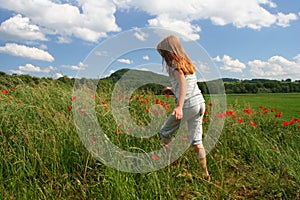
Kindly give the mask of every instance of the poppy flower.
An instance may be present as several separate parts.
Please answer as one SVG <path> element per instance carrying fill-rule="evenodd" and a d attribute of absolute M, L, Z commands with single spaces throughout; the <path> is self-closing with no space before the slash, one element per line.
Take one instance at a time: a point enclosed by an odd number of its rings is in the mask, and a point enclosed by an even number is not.
<path fill-rule="evenodd" d="M 168 98 L 170 97 L 170 94 L 167 93 L 166 95 L 165 93 L 165 97 Z"/>
<path fill-rule="evenodd" d="M 73 96 L 72 99 L 72 101 L 75 101 L 77 97 L 75 96 Z"/>
<path fill-rule="evenodd" d="M 106 101 L 102 101 L 102 104 L 105 105 L 108 103 Z"/>
<path fill-rule="evenodd" d="M 72 106 L 69 105 L 68 108 L 69 112 L 70 111 L 72 110 Z"/>
<path fill-rule="evenodd" d="M 96 137 L 92 137 L 91 139 L 93 143 L 96 143 L 97 142 L 97 138 Z"/>
<path fill-rule="evenodd" d="M 210 102 L 209 105 L 210 107 L 213 106 L 212 102 Z"/>
<path fill-rule="evenodd" d="M 290 123 L 288 121 L 284 121 L 283 124 L 284 126 L 288 126 Z"/>
<path fill-rule="evenodd" d="M 152 159 L 154 160 L 158 160 L 160 158 L 156 155 L 152 155 Z"/>
<path fill-rule="evenodd" d="M 222 113 L 218 113 L 216 116 L 219 118 L 223 118 L 225 115 Z"/>
<path fill-rule="evenodd" d="M 245 121 L 242 119 L 238 119 L 238 123 L 243 123 Z"/>
<path fill-rule="evenodd" d="M 6 95 L 10 92 L 8 90 L 4 89 L 2 89 L 2 93 L 5 95 Z"/>
<path fill-rule="evenodd" d="M 250 113 L 251 115 L 251 110 L 249 109 L 244 109 L 244 112 L 249 115 Z"/>
<path fill-rule="evenodd" d="M 280 117 L 282 114 L 282 112 L 279 112 L 275 114 L 275 117 Z"/>
<path fill-rule="evenodd" d="M 251 121 L 250 124 L 254 127 L 258 126 L 257 125 L 255 122 Z"/>
<path fill-rule="evenodd" d="M 277 110 L 277 108 L 273 108 L 272 107 L 271 112 L 273 112 Z"/>
<path fill-rule="evenodd" d="M 202 121 L 205 122 L 207 121 L 207 118 L 203 117 Z"/>

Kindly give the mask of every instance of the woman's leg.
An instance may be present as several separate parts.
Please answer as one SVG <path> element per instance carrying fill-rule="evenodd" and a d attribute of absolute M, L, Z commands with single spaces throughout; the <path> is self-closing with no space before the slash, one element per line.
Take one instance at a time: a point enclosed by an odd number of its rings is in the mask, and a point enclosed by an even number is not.
<path fill-rule="evenodd" d="M 205 150 L 203 144 L 196 144 L 198 145 L 193 145 L 196 155 L 198 161 L 201 167 L 202 172 L 206 180 L 210 181 L 210 176 L 208 171 L 206 159 L 206 155 Z"/>

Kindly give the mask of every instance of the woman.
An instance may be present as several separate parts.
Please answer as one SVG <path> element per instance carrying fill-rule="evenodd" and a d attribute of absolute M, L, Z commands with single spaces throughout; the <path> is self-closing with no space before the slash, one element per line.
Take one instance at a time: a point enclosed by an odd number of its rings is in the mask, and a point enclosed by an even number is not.
<path fill-rule="evenodd" d="M 179 129 L 180 123 L 184 122 L 188 122 L 188 130 L 191 143 L 193 146 L 202 169 L 204 177 L 208 180 L 210 180 L 210 176 L 206 164 L 206 155 L 204 147 L 202 143 L 202 121 L 205 109 L 205 101 L 201 92 L 197 84 L 197 79 L 195 73 L 196 69 L 177 38 L 172 35 L 163 39 L 157 46 L 157 50 L 162 57 L 167 69 L 172 86 L 173 87 L 166 87 L 163 92 L 166 92 L 172 90 L 176 98 L 176 105 L 172 113 L 165 122 L 160 131 L 161 137 L 164 144 L 167 147 L 174 133 Z"/>

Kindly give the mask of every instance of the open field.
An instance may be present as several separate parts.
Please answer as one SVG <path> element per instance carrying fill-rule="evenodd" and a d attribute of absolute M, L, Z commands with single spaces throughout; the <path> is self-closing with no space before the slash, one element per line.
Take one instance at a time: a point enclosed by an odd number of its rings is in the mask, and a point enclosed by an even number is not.
<path fill-rule="evenodd" d="M 208 167 L 213 180 L 209 182 L 202 178 L 199 167 L 192 149 L 187 150 L 176 162 L 162 169 L 147 173 L 132 173 L 122 172 L 108 167 L 91 156 L 80 140 L 74 122 L 73 113 L 78 111 L 72 106 L 74 102 L 78 101 L 78 97 L 72 95 L 72 88 L 68 87 L 61 83 L 50 83 L 33 86 L 21 85 L 15 88 L 3 89 L 0 93 L 0 199 L 132 199 L 262 199 L 300 199 L 300 132 L 299 107 L 299 94 L 290 94 L 228 95 L 228 112 L 212 116 L 210 110 L 217 105 L 207 103 L 208 112 L 205 116 L 204 131 L 208 129 L 209 123 L 213 123 L 220 118 L 225 118 L 225 124 L 220 137 L 214 149 L 207 155 Z M 159 137 L 154 137 L 148 140 L 128 137 L 125 132 L 120 131 L 121 124 L 116 123 L 111 112 L 110 95 L 106 93 L 90 94 L 89 98 L 94 98 L 99 122 L 106 135 L 117 145 L 128 150 L 142 149 L 147 152 L 161 147 Z M 169 113 L 172 109 L 174 98 L 167 96 L 155 96 L 151 94 L 135 94 L 130 99 L 129 107 L 132 118 L 141 125 L 146 125 L 149 121 L 149 116 L 152 104 L 159 104 Z M 97 145 L 97 141 L 94 135 L 89 141 Z M 84 115 L 90 114 L 81 109 L 79 114 Z M 153 162 L 162 158 L 153 156 Z M 277 108 L 272 113 L 271 108 Z M 249 101 L 251 108 L 247 107 Z"/>
<path fill-rule="evenodd" d="M 270 108 L 276 108 L 282 112 L 282 118 L 287 119 L 289 119 L 293 117 L 299 117 L 300 119 L 300 93 L 266 93 L 262 94 L 227 94 L 227 104 L 230 105 L 238 105 L 243 106 L 245 107 L 249 105 L 254 108 L 256 108 L 259 106 L 267 106 Z"/>

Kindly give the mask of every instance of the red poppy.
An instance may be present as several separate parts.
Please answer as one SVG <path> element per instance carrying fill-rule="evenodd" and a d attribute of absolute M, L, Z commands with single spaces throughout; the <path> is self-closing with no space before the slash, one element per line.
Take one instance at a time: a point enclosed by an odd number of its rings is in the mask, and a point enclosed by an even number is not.
<path fill-rule="evenodd" d="M 205 110 L 204 114 L 207 115 L 209 111 L 207 110 Z"/>
<path fill-rule="evenodd" d="M 219 118 L 223 118 L 225 115 L 222 113 L 218 113 L 216 116 Z"/>
<path fill-rule="evenodd" d="M 161 105 L 163 104 L 161 99 L 160 101 L 158 98 L 156 98 L 155 103 Z"/>
<path fill-rule="evenodd" d="M 4 89 L 2 89 L 2 93 L 5 95 L 6 95 L 10 92 L 8 90 Z"/>
<path fill-rule="evenodd" d="M 298 125 L 299 130 L 300 129 L 300 125 Z"/>
<path fill-rule="evenodd" d="M 250 124 L 254 127 L 258 126 L 257 125 L 255 122 L 251 121 Z"/>
<path fill-rule="evenodd" d="M 238 119 L 239 124 L 240 123 L 243 123 L 245 121 L 242 119 Z"/>
<path fill-rule="evenodd" d="M 273 108 L 272 107 L 271 112 L 273 112 L 277 110 L 277 108 Z"/>
<path fill-rule="evenodd" d="M 108 103 L 106 101 L 102 101 L 102 104 L 105 105 Z"/>
<path fill-rule="evenodd" d="M 247 114 L 251 114 L 251 110 L 248 108 L 249 109 L 244 109 L 244 112 Z"/>
<path fill-rule="evenodd" d="M 156 155 L 152 155 L 152 159 L 154 160 L 158 160 L 160 158 Z"/>
<path fill-rule="evenodd" d="M 288 121 L 284 121 L 283 124 L 284 126 L 288 126 L 290 123 Z"/>
<path fill-rule="evenodd" d="M 92 98 L 96 98 L 96 94 L 95 93 L 92 97 Z"/>
<path fill-rule="evenodd" d="M 117 129 L 116 132 L 118 134 L 122 133 L 121 132 L 121 130 Z"/>
<path fill-rule="evenodd" d="M 275 114 L 275 117 L 280 117 L 282 114 L 282 112 L 279 112 Z"/>
<path fill-rule="evenodd" d="M 145 110 L 146 113 L 150 113 L 150 110 L 148 109 Z"/>
<path fill-rule="evenodd" d="M 170 96 L 171 95 L 167 93 L 165 94 L 166 98 L 169 98 Z"/>
<path fill-rule="evenodd" d="M 96 137 L 92 137 L 91 139 L 93 143 L 96 143 L 97 142 L 97 138 Z"/>
<path fill-rule="evenodd" d="M 212 102 L 210 102 L 209 105 L 210 107 L 213 106 Z"/>
<path fill-rule="evenodd" d="M 70 111 L 72 110 L 72 106 L 69 105 L 68 108 L 69 112 Z"/>
<path fill-rule="evenodd" d="M 205 122 L 207 121 L 207 117 L 206 119 L 204 116 L 202 121 Z"/>
<path fill-rule="evenodd" d="M 75 101 L 77 97 L 75 96 L 73 96 L 72 99 L 72 101 Z"/>

